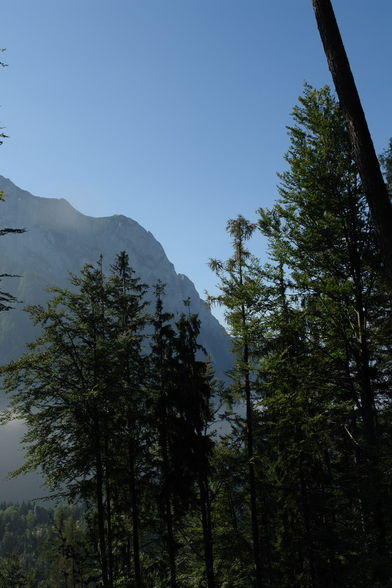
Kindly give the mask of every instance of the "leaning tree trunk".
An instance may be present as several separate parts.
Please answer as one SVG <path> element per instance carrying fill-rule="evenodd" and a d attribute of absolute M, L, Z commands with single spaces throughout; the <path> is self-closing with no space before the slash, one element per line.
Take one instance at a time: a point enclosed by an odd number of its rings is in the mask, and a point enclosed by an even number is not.
<path fill-rule="evenodd" d="M 314 10 L 319 31 L 340 104 L 347 120 L 349 134 L 358 168 L 364 187 L 373 222 L 377 234 L 384 265 L 385 277 L 392 288 L 392 208 L 369 130 L 354 79 L 336 20 L 332 5 L 330 0 L 312 0 Z"/>

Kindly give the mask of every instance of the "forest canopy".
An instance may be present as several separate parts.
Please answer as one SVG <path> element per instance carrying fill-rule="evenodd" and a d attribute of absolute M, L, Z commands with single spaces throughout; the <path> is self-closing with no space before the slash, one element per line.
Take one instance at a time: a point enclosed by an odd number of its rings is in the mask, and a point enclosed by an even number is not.
<path fill-rule="evenodd" d="M 82 506 L 75 536 L 69 531 L 60 562 L 67 573 L 58 586 L 213 587 L 388 587 L 391 575 L 391 390 L 391 300 L 365 195 L 341 109 L 328 86 L 317 90 L 307 85 L 292 113 L 285 171 L 279 175 L 279 197 L 274 207 L 259 210 L 253 223 L 240 215 L 227 223 L 233 254 L 226 260 L 210 260 L 218 279 L 219 293 L 209 301 L 223 306 L 235 356 L 230 387 L 217 382 L 198 342 L 200 322 L 185 303 L 184 312 L 175 318 L 164 310 L 164 285 L 155 285 L 152 305 L 146 304 L 146 287 L 134 273 L 125 252 L 119 254 L 107 276 L 100 261 L 72 278 L 72 289 L 53 289 L 48 305 L 29 308 L 30 316 L 43 330 L 26 355 L 2 368 L 5 389 L 10 393 L 10 418 L 23 418 L 28 426 L 24 441 L 28 456 L 23 470 L 41 469 L 47 483 L 62 500 Z M 250 250 L 258 248 L 258 235 L 268 242 L 269 259 L 264 263 Z M 382 159 L 388 182 L 391 163 L 389 150 Z M 27 566 L 23 573 L 33 573 L 32 564 L 19 555 L 18 565 Z M 46 585 L 36 578 L 31 585 Z"/>

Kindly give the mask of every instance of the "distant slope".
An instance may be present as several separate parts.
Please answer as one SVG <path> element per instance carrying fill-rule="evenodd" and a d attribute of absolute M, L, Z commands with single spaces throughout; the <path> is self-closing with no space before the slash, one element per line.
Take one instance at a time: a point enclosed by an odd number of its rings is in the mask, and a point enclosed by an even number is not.
<path fill-rule="evenodd" d="M 5 363 L 23 353 L 27 342 L 33 340 L 36 335 L 27 315 L 21 308 L 26 305 L 44 302 L 48 295 L 45 290 L 49 286 L 69 286 L 67 279 L 70 272 L 78 274 L 85 263 L 95 263 L 102 253 L 106 268 L 113 262 L 116 254 L 123 250 L 128 252 L 131 266 L 146 284 L 154 285 L 159 279 L 166 284 L 166 301 L 168 310 L 177 313 L 183 310 L 182 300 L 190 298 L 192 311 L 198 313 L 202 324 L 200 341 L 212 358 L 218 376 L 222 377 L 229 368 L 231 360 L 229 339 L 225 331 L 200 298 L 193 284 L 186 276 L 176 273 L 174 266 L 167 258 L 162 247 L 155 238 L 135 221 L 122 215 L 100 218 L 89 217 L 78 212 L 65 199 L 43 198 L 34 196 L 16 186 L 9 180 L 0 175 L 0 189 L 6 193 L 6 201 L 0 204 L 0 227 L 26 228 L 25 234 L 3 236 L 0 241 L 0 273 L 19 274 L 19 278 L 6 279 L 2 283 L 3 289 L 12 293 L 22 302 L 12 311 L 0 313 L 0 363 Z M 9 452 L 14 453 L 17 433 L 14 428 L 10 434 L 0 430 L 0 480 L 3 475 L 1 464 L 10 461 Z M 12 496 L 5 496 L 0 485 L 0 499 L 12 499 Z M 11 445 L 5 449 L 8 438 Z M 25 499 L 32 495 L 28 492 Z"/>
<path fill-rule="evenodd" d="M 198 313 L 202 323 L 201 341 L 213 359 L 218 373 L 222 376 L 230 364 L 229 340 L 223 328 L 200 298 L 193 284 L 186 276 L 176 273 L 173 264 L 168 260 L 162 247 L 155 238 L 135 221 L 122 215 L 100 218 L 86 216 L 74 209 L 66 200 L 36 197 L 17 187 L 10 181 L 0 176 L 0 188 L 7 195 L 5 203 L 0 203 L 0 227 L 26 228 L 26 233 L 19 235 L 7 235 L 0 240 L 0 272 L 18 274 L 21 278 L 3 281 L 4 289 L 11 291 L 23 302 L 16 310 L 0 315 L 0 350 L 2 363 L 21 354 L 27 341 L 34 335 L 27 316 L 21 306 L 41 302 L 47 297 L 45 290 L 48 286 L 67 286 L 68 272 L 79 273 L 85 263 L 95 263 L 102 253 L 106 267 L 113 263 L 116 254 L 123 250 L 128 252 L 132 267 L 145 283 L 153 286 L 159 278 L 166 286 L 166 302 L 169 309 L 175 313 L 183 311 L 183 300 L 190 297 L 192 311 Z"/>

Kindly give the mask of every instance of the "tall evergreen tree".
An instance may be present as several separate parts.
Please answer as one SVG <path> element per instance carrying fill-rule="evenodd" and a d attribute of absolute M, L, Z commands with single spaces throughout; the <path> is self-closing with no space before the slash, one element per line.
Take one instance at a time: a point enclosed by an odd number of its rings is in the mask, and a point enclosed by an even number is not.
<path fill-rule="evenodd" d="M 127 447 L 135 432 L 126 409 L 132 406 L 132 392 L 140 388 L 138 372 L 131 374 L 125 372 L 124 355 L 135 370 L 135 363 L 142 363 L 140 344 L 141 331 L 143 327 L 141 295 L 144 287 L 126 277 L 130 271 L 121 255 L 115 268 L 116 273 L 110 280 L 104 276 L 101 259 L 96 266 L 86 266 L 79 276 L 73 276 L 71 281 L 76 290 L 53 289 L 54 296 L 45 307 L 40 306 L 30 307 L 29 311 L 35 322 L 42 327 L 41 336 L 30 345 L 30 353 L 2 368 L 6 390 L 15 392 L 11 400 L 11 417 L 24 418 L 28 429 L 24 437 L 27 459 L 20 471 L 28 471 L 40 468 L 49 486 L 69 499 L 83 498 L 95 507 L 97 548 L 103 586 L 110 588 L 114 582 L 115 569 L 113 542 L 113 510 L 115 487 L 115 477 L 118 473 L 118 448 Z M 125 419 L 125 428 L 118 429 Z M 124 289 L 124 279 L 129 281 Z"/>
<path fill-rule="evenodd" d="M 386 351 L 380 326 L 388 313 L 389 302 L 378 271 L 379 260 L 368 218 L 366 199 L 358 173 L 342 113 L 327 87 L 318 92 L 307 86 L 304 95 L 293 112 L 294 124 L 289 130 L 291 145 L 286 158 L 289 164 L 289 170 L 281 175 L 280 200 L 272 211 L 261 211 L 260 227 L 269 240 L 274 258 L 291 274 L 288 292 L 294 304 L 296 323 L 302 326 L 292 343 L 287 345 L 283 367 L 288 366 L 293 350 L 303 348 L 302 356 L 311 369 L 305 380 L 300 367 L 304 361 L 297 357 L 295 385 L 307 392 L 309 408 L 314 401 L 315 414 L 329 416 L 325 422 L 329 446 L 336 450 L 318 460 L 319 472 L 324 476 L 323 495 L 328 496 L 327 488 L 337 484 L 344 504 L 344 527 L 357 528 L 357 537 L 362 536 L 362 550 L 360 558 L 364 578 L 372 582 L 382 580 L 388 558 L 385 548 L 385 513 L 382 506 L 388 485 L 380 468 L 380 433 L 377 415 L 385 398 L 385 388 L 380 384 L 383 378 L 380 368 Z M 315 586 L 321 577 L 326 578 L 320 557 L 322 546 L 316 542 L 318 562 L 314 561 L 311 582 Z M 355 539 L 353 545 L 344 547 L 347 555 L 361 549 Z M 356 503 L 349 506 L 350 492 Z M 313 392 L 308 388 L 311 381 L 315 382 Z M 341 422 L 333 437 L 334 424 Z M 330 579 L 331 585 L 336 585 L 336 577 Z M 282 327 L 276 333 L 288 331 Z"/>
<path fill-rule="evenodd" d="M 198 353 L 204 351 L 197 341 L 201 324 L 196 315 L 183 313 L 174 324 L 172 314 L 164 312 L 163 303 L 164 286 L 158 283 L 155 290 L 156 299 L 150 359 L 151 379 L 150 389 L 153 399 L 153 419 L 156 431 L 158 496 L 163 545 L 166 550 L 169 584 L 173 588 L 183 584 L 180 575 L 189 575 L 189 567 L 178 566 L 178 555 L 183 550 L 181 528 L 190 512 L 198 512 L 201 517 L 205 567 L 205 577 L 209 588 L 214 588 L 215 584 L 209 479 L 210 459 L 212 444 L 207 432 L 212 416 L 210 405 L 212 386 L 207 364 L 198 358 Z"/>
<path fill-rule="evenodd" d="M 140 523 L 142 507 L 142 498 L 140 472 L 145 455 L 146 420 L 145 415 L 148 399 L 145 393 L 147 374 L 147 358 L 142 349 L 147 319 L 146 309 L 147 303 L 145 299 L 147 286 L 141 283 L 130 266 L 128 254 L 124 251 L 118 255 L 115 264 L 111 265 L 112 275 L 109 281 L 111 288 L 111 306 L 117 332 L 118 346 L 116 347 L 118 372 L 116 376 L 118 406 L 115 410 L 117 432 L 113 440 L 113 457 L 118 457 L 114 473 L 116 486 L 113 498 L 115 510 L 121 517 L 125 509 L 131 510 L 132 530 L 132 541 L 135 587 L 140 588 L 142 584 L 142 576 L 140 552 Z M 129 562 L 125 560 L 123 568 L 127 570 Z"/>
<path fill-rule="evenodd" d="M 255 467 L 254 436 L 254 425 L 255 417 L 252 399 L 252 366 L 251 359 L 254 343 L 254 314 L 258 312 L 255 302 L 257 280 L 254 275 L 255 263 L 246 248 L 246 242 L 251 237 L 256 227 L 241 216 L 227 222 L 227 231 L 232 239 L 233 249 L 233 256 L 225 262 L 210 260 L 210 267 L 218 276 L 220 280 L 219 287 L 222 293 L 214 298 L 210 298 L 210 302 L 217 302 L 224 305 L 227 309 L 225 315 L 234 339 L 234 350 L 237 356 L 235 381 L 243 393 L 246 412 L 246 422 L 245 431 L 247 454 L 253 551 L 256 585 L 259 588 L 263 585 L 258 507 L 257 502 L 257 485 Z"/>
<path fill-rule="evenodd" d="M 174 331 L 171 324 L 172 314 L 164 312 L 162 297 L 164 290 L 164 286 L 158 283 L 155 289 L 156 302 L 155 307 L 155 313 L 152 320 L 153 328 L 150 362 L 150 367 L 152 371 L 151 386 L 154 402 L 154 418 L 157 428 L 157 441 L 159 461 L 158 469 L 161 481 L 160 495 L 161 513 L 164 529 L 163 539 L 167 551 L 170 583 L 170 588 L 177 588 L 177 568 L 176 559 L 178 546 L 175 538 L 174 517 L 174 496 L 180 489 L 174 486 L 175 473 L 171 454 L 172 438 L 174 434 L 171 402 L 172 398 L 174 353 Z"/>
<path fill-rule="evenodd" d="M 176 338 L 175 343 L 177 364 L 176 369 L 176 380 L 177 410 L 182 417 L 178 434 L 179 448 L 181 452 L 177 459 L 177 466 L 183 476 L 186 471 L 188 478 L 187 485 L 191 493 L 193 483 L 198 489 L 198 504 L 202 521 L 203 541 L 207 588 L 215 588 L 215 580 L 213 546 L 213 534 L 211 514 L 211 500 L 209 479 L 210 473 L 210 462 L 212 450 L 212 441 L 208 433 L 208 429 L 213 417 L 210 404 L 212 391 L 212 376 L 209 372 L 207 363 L 198 359 L 197 354 L 205 351 L 197 341 L 200 330 L 200 322 L 197 315 L 188 313 L 188 315 L 182 314 L 176 324 Z M 185 303 L 189 307 L 189 300 Z"/>

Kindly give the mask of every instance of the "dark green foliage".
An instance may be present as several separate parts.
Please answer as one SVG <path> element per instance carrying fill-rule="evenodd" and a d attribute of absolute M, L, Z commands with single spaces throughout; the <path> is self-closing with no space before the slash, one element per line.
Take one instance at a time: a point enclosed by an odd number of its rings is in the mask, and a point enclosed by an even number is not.
<path fill-rule="evenodd" d="M 92 587 L 96 585 L 94 578 L 94 567 L 89 554 L 89 546 L 83 508 L 77 507 L 44 507 L 32 503 L 4 504 L 0 504 L 0 585 L 4 588 L 14 587 L 25 588 L 34 588 L 50 586 L 65 588 L 69 586 Z"/>
<path fill-rule="evenodd" d="M 52 290 L 55 295 L 46 308 L 38 306 L 28 309 L 36 323 L 42 325 L 42 335 L 30 346 L 31 352 L 4 369 L 7 388 L 19 390 L 13 397 L 10 406 L 11 412 L 26 420 L 27 430 L 24 440 L 27 450 L 27 461 L 21 470 L 41 469 L 50 488 L 72 500 L 82 499 L 95 508 L 96 515 L 90 522 L 96 533 L 96 553 L 100 564 L 104 585 L 112 585 L 115 568 L 121 565 L 114 558 L 114 523 L 119 517 L 116 511 L 122 503 L 120 482 L 129 475 L 129 446 L 135 444 L 135 407 L 142 411 L 140 391 L 143 368 L 141 349 L 142 332 L 145 321 L 143 295 L 146 288 L 133 278 L 125 255 L 120 255 L 110 277 L 104 277 L 101 260 L 96 267 L 86 266 L 79 277 L 72 276 L 72 284 L 76 290 Z M 122 529 L 126 534 L 122 541 L 126 540 L 129 530 Z"/>
<path fill-rule="evenodd" d="M 391 571 L 391 521 L 387 507 L 391 494 L 389 459 L 390 445 L 387 431 L 390 414 L 390 297 L 379 271 L 380 257 L 370 225 L 367 204 L 352 153 L 344 119 L 328 88 L 317 91 L 306 85 L 304 95 L 293 111 L 293 125 L 289 128 L 290 148 L 286 157 L 289 167 L 280 177 L 280 198 L 272 210 L 260 210 L 259 228 L 268 241 L 271 262 L 263 266 L 248 253 L 244 252 L 243 271 L 235 273 L 242 245 L 234 240 L 235 255 L 227 263 L 211 262 L 220 279 L 221 294 L 218 299 L 226 308 L 226 318 L 233 334 L 239 360 L 233 376 L 233 391 L 246 390 L 246 373 L 248 368 L 254 443 L 253 450 L 254 480 L 258 515 L 257 528 L 262 548 L 261 575 L 263 584 L 274 586 L 387 586 Z M 245 508 L 238 518 L 231 516 L 238 526 L 230 535 L 250 541 L 250 525 L 241 526 L 248 515 Z M 227 471 L 234 506 L 233 488 L 246 500 L 251 486 L 234 484 L 232 471 Z M 227 226 L 231 236 L 236 226 L 254 227 L 239 216 Z M 241 557 L 241 570 L 246 571 L 250 561 L 244 550 Z M 217 554 L 221 537 L 218 529 L 225 528 L 222 520 L 215 534 Z M 387 151 L 383 159 L 388 174 L 390 158 Z M 248 569 L 243 585 L 253 585 Z M 238 428 L 232 430 L 232 444 Z"/>
<path fill-rule="evenodd" d="M 271 211 L 260 210 L 260 228 L 268 238 L 274 267 L 265 267 L 264 314 L 259 319 L 262 355 L 259 382 L 263 413 L 264 461 L 276 499 L 271 504 L 275 582 L 283 586 L 367 586 L 385 582 L 389 574 L 388 519 L 384 506 L 388 501 L 391 479 L 383 465 L 390 447 L 379 425 L 390 402 L 385 384 L 390 374 L 383 361 L 392 352 L 384 337 L 391 305 L 378 270 L 380 261 L 368 220 L 368 211 L 341 113 L 327 87 L 318 92 L 307 86 L 298 106 L 293 111 L 294 125 L 289 130 L 291 146 L 286 157 L 290 169 L 281 175 L 280 200 Z"/>
<path fill-rule="evenodd" d="M 280 175 L 279 200 L 271 210 L 260 210 L 257 225 L 239 216 L 226 226 L 234 247 L 231 259 L 210 263 L 220 280 L 220 295 L 214 300 L 224 305 L 236 357 L 230 391 L 215 381 L 198 340 L 200 323 L 185 301 L 184 313 L 175 317 L 164 310 L 164 285 L 155 286 L 155 308 L 149 316 L 144 298 L 146 288 L 134 275 L 123 252 L 106 276 L 101 261 L 72 279 L 74 290 L 53 290 L 54 297 L 46 306 L 29 309 L 43 333 L 27 355 L 3 368 L 6 389 L 14 392 L 9 413 L 27 421 L 25 470 L 40 468 L 57 494 L 85 504 L 84 516 L 72 506 L 51 510 L 26 505 L 0 508 L 0 552 L 4 582 L 29 586 L 87 586 L 153 588 L 265 588 L 390 588 L 392 575 L 391 458 L 391 302 L 380 272 L 380 255 L 369 221 L 369 212 L 341 112 L 328 87 L 317 91 L 308 85 L 293 112 L 286 172 Z M 269 244 L 269 262 L 263 265 L 246 247 L 260 230 Z M 390 181 L 391 149 L 383 157 L 386 179 Z M 213 407 L 221 415 L 213 431 Z"/>
<path fill-rule="evenodd" d="M 152 430 L 155 441 L 155 476 L 159 507 L 157 532 L 165 549 L 169 570 L 169 584 L 172 588 L 178 585 L 178 562 L 184 549 L 181 529 L 189 512 L 199 508 L 201 513 L 208 585 L 213 587 L 213 562 L 208 479 L 212 441 L 207 435 L 207 429 L 212 417 L 210 406 L 210 398 L 213 385 L 205 363 L 197 359 L 197 353 L 203 351 L 197 341 L 201 324 L 195 315 L 181 315 L 176 323 L 172 324 L 172 315 L 164 312 L 162 302 L 163 286 L 158 284 L 155 291 L 156 299 L 150 359 L 150 391 L 152 395 L 153 419 Z"/>
<path fill-rule="evenodd" d="M 234 385 L 238 390 L 246 412 L 244 435 L 247 456 L 250 516 L 252 535 L 253 556 L 255 572 L 255 587 L 261 588 L 263 583 L 262 576 L 261 550 L 260 539 L 260 524 L 256 492 L 257 474 L 255 465 L 254 432 L 256 417 L 253 404 L 252 393 L 254 389 L 254 376 L 252 360 L 255 356 L 256 343 L 255 338 L 255 324 L 254 319 L 258 312 L 257 299 L 258 295 L 257 262 L 246 249 L 245 244 L 253 234 L 256 227 L 240 216 L 238 218 L 227 223 L 227 231 L 232 239 L 233 249 L 233 256 L 224 263 L 216 260 L 210 260 L 210 266 L 220 278 L 220 286 L 221 294 L 214 301 L 224 305 L 227 309 L 226 316 L 234 342 L 233 349 L 236 353 L 236 362 L 233 374 Z"/>
<path fill-rule="evenodd" d="M 211 526 L 209 522 L 208 485 L 209 461 L 213 442 L 205 435 L 211 416 L 209 401 L 212 386 L 206 364 L 195 357 L 201 349 L 197 342 L 200 324 L 195 315 L 181 315 L 175 324 L 168 322 L 172 317 L 164 312 L 159 294 L 155 316 L 150 318 L 146 313 L 145 286 L 134 276 L 125 253 L 120 253 L 108 276 L 103 273 L 102 259 L 94 266 L 86 266 L 79 276 L 71 276 L 73 290 L 52 289 L 54 296 L 45 307 L 37 306 L 28 309 L 33 319 L 42 329 L 40 337 L 30 345 L 30 352 L 2 369 L 5 389 L 13 392 L 8 411 L 8 418 L 23 418 L 28 428 L 23 440 L 26 451 L 26 462 L 17 473 L 40 468 L 49 487 L 59 499 L 66 498 L 72 502 L 83 502 L 87 507 L 88 551 L 83 554 L 68 544 L 69 524 L 59 514 L 54 523 L 64 578 L 70 574 L 68 559 L 72 549 L 72 575 L 82 581 L 86 559 L 93 576 L 106 587 L 134 584 L 137 588 L 145 585 L 152 565 L 155 575 L 160 566 L 162 583 L 167 574 L 165 550 L 169 557 L 172 578 L 171 585 L 176 586 L 175 569 L 180 545 L 179 526 L 190 511 L 202 510 L 204 539 L 208 542 L 208 574 L 213 575 Z"/>

